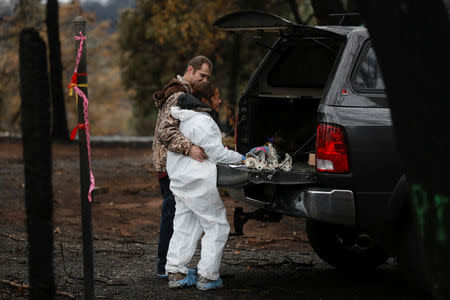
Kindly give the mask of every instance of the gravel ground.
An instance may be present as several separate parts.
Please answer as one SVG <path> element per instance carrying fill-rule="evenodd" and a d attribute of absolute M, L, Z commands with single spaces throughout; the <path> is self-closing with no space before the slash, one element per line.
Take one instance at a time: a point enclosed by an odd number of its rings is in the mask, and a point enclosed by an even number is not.
<path fill-rule="evenodd" d="M 95 294 L 98 299 L 319 299 L 428 299 L 421 292 L 411 287 L 404 281 L 397 265 L 393 259 L 371 273 L 342 273 L 324 263 L 311 250 L 305 233 L 303 220 L 286 217 L 279 223 L 265 223 L 250 221 L 244 227 L 245 236 L 229 238 L 224 254 L 221 269 L 224 285 L 223 289 L 205 292 L 192 288 L 177 290 L 168 290 L 166 281 L 155 277 L 155 270 L 161 199 L 159 193 L 159 187 L 150 167 L 151 151 L 145 147 L 132 147 L 116 144 L 112 146 L 93 146 L 93 167 L 98 187 L 109 187 L 109 193 L 99 196 L 92 208 L 94 233 Z M 54 270 L 59 299 L 82 298 L 83 292 L 79 194 L 78 147 L 73 144 L 56 144 L 53 148 L 53 177 L 55 234 L 54 257 Z M 14 142 L 0 143 L 0 185 L 2 189 L 0 196 L 0 299 L 22 299 L 28 297 L 27 278 L 27 249 L 25 224 L 22 150 L 20 143 Z M 243 206 L 246 211 L 251 208 L 235 201 L 222 192 L 231 224 L 233 207 Z M 196 266 L 199 256 L 198 249 L 191 266 Z"/>
<path fill-rule="evenodd" d="M 166 281 L 155 277 L 153 267 L 156 262 L 156 245 L 112 240 L 95 240 L 95 296 L 100 299 L 237 299 L 427 299 L 408 287 L 402 279 L 396 264 L 392 259 L 380 268 L 369 274 L 358 274 L 340 273 L 320 260 L 315 254 L 284 251 L 250 250 L 225 250 L 221 270 L 225 288 L 220 290 L 204 292 L 193 288 L 178 290 L 168 290 Z M 82 299 L 82 253 L 81 246 L 72 240 L 60 241 L 55 244 L 54 262 L 57 290 L 68 293 L 78 299 Z M 26 238 L 24 234 L 19 236 L 7 234 L 1 234 L 0 261 L 1 267 L 0 278 L 19 283 L 27 283 Z M 16 289 L 2 282 L 0 286 L 0 294 L 2 299 L 27 297 L 27 291 L 23 289 Z M 193 267 L 199 258 L 198 250 L 193 261 Z M 58 295 L 59 299 L 67 299 L 70 297 Z"/>

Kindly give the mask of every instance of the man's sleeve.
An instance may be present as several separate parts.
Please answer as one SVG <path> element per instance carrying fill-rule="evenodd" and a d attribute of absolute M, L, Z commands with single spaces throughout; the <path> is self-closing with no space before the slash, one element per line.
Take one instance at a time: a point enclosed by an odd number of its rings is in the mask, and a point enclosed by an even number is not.
<path fill-rule="evenodd" d="M 161 123 L 159 128 L 157 132 L 157 137 L 161 143 L 167 147 L 169 151 L 180 153 L 184 155 L 189 155 L 189 151 L 193 144 L 185 137 L 182 134 L 179 130 L 179 125 L 180 121 L 172 117 L 170 110 L 173 106 L 176 106 L 178 97 L 181 93 L 177 93 L 169 97 L 164 105 L 162 113 Z"/>

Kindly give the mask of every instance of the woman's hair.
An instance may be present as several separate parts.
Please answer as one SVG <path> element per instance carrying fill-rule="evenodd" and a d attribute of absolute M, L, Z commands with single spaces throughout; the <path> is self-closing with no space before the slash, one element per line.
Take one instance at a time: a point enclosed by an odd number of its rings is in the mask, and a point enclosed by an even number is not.
<path fill-rule="evenodd" d="M 210 82 L 200 82 L 195 84 L 195 86 L 194 86 L 191 94 L 195 97 L 200 100 L 204 99 L 203 98 L 207 100 L 209 104 L 211 103 L 211 99 L 214 95 L 217 88 Z"/>

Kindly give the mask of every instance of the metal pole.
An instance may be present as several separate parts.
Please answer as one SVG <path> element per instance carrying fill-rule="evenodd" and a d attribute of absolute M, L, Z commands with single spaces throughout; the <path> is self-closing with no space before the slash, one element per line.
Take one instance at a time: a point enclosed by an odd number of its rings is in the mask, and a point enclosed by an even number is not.
<path fill-rule="evenodd" d="M 80 168 L 81 201 L 82 217 L 82 229 L 83 251 L 84 288 L 84 299 L 94 299 L 95 297 L 94 289 L 93 244 L 93 234 L 92 223 L 91 204 L 88 199 L 88 195 L 90 183 L 90 176 L 89 161 L 86 134 L 86 130 L 79 130 L 79 146 Z M 79 15 L 74 21 L 74 32 L 77 37 L 81 31 L 84 37 L 86 34 L 86 22 L 84 18 Z M 86 50 L 86 40 L 84 40 L 82 48 L 82 53 L 78 67 L 77 73 L 87 73 Z M 78 124 L 85 124 L 85 119 L 83 107 L 83 100 L 80 96 L 78 100 Z M 87 84 L 87 75 L 77 77 L 78 81 L 77 82 L 78 85 Z M 88 88 L 86 87 L 79 86 L 86 96 L 88 96 Z M 75 49 L 78 50 L 81 40 L 77 39 L 75 41 Z"/>

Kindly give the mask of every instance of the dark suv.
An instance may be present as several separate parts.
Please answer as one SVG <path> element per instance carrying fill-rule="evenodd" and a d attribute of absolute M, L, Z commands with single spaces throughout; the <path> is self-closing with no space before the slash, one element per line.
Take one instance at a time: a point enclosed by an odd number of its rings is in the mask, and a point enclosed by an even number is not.
<path fill-rule="evenodd" d="M 293 168 L 290 172 L 248 169 L 223 165 L 218 165 L 218 185 L 229 187 L 229 193 L 235 198 L 274 213 L 307 218 L 307 232 L 311 245 L 320 257 L 330 264 L 339 267 L 374 267 L 384 262 L 389 256 L 375 237 L 384 225 L 392 193 L 401 175 L 399 156 L 396 150 L 390 111 L 382 77 L 368 32 L 364 27 L 332 26 L 307 26 L 297 25 L 276 16 L 258 12 L 242 11 L 227 15 L 216 21 L 215 26 L 225 30 L 252 30 L 258 32 L 277 32 L 278 38 L 257 68 L 240 97 L 236 141 L 237 151 L 245 153 L 255 146 L 264 145 L 268 140 L 272 141 L 279 154 L 289 153 L 293 158 Z"/>

